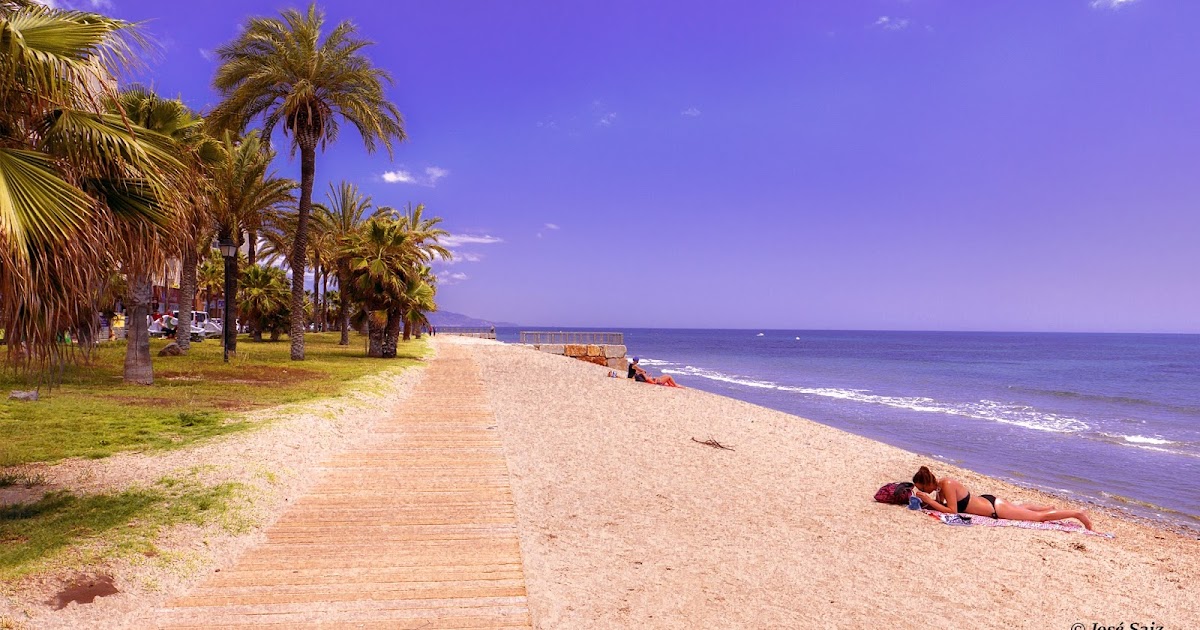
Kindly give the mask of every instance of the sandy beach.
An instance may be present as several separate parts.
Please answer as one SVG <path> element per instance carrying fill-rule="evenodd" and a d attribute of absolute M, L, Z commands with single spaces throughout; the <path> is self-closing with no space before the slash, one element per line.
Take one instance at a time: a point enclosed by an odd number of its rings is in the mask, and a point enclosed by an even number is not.
<path fill-rule="evenodd" d="M 606 368 L 493 341 L 440 336 L 433 346 L 452 344 L 479 363 L 483 387 L 507 466 L 526 594 L 521 600 L 536 628 L 700 628 L 901 627 L 1060 628 L 1108 626 L 1182 629 L 1200 627 L 1200 541 L 1093 509 L 1096 529 L 1116 535 L 1109 539 L 1068 532 L 944 525 L 920 513 L 872 501 L 874 492 L 884 482 L 908 479 L 922 463 L 960 480 L 974 491 L 1019 501 L 1062 501 L 788 414 L 692 389 L 673 389 L 608 378 Z M 163 603 L 203 590 L 203 580 L 255 553 L 271 536 L 269 528 L 327 474 L 321 469 L 347 447 L 372 441 L 376 424 L 424 381 L 425 368 L 373 380 L 368 391 L 304 406 L 299 416 L 264 429 L 151 459 L 112 458 L 84 475 L 98 479 L 134 465 L 156 474 L 185 462 L 210 461 L 232 478 L 249 478 L 264 466 L 287 471 L 287 480 L 255 500 L 252 529 L 240 537 L 185 529 L 168 533 L 164 547 L 194 550 L 189 563 L 156 568 L 122 561 L 108 567 L 122 593 L 55 612 L 44 608 L 46 593 L 33 586 L 4 599 L 0 611 L 25 627 L 144 627 Z M 48 471 L 66 484 L 81 482 L 82 462 L 66 462 Z M 317 447 L 306 452 L 278 447 L 300 441 Z M 335 422 L 315 422 L 317 409 Z M 699 444 L 712 439 L 732 450 Z"/>
<path fill-rule="evenodd" d="M 532 617 L 539 628 L 747 628 L 848 627 L 883 624 L 899 627 L 1015 627 L 1070 628 L 1074 623 L 1175 628 L 1200 628 L 1200 541 L 1093 511 L 1096 529 L 1116 535 L 1112 540 L 1058 531 L 946 526 L 917 512 L 873 502 L 873 493 L 884 482 L 908 479 L 922 463 L 962 481 L 970 489 L 1020 501 L 1061 501 L 801 418 L 696 390 L 658 387 L 607 378 L 605 368 L 501 343 L 443 337 L 437 343 L 470 344 L 483 366 L 511 471 Z M 714 439 L 735 450 L 718 450 L 692 441 Z"/>

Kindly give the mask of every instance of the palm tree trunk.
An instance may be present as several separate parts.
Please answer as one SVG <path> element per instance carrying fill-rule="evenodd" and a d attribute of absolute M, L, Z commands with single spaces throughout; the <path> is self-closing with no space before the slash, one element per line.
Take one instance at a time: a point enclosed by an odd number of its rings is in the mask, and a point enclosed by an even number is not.
<path fill-rule="evenodd" d="M 128 383 L 149 385 L 153 384 L 153 373 L 149 345 L 148 320 L 152 289 L 152 281 L 150 275 L 144 271 L 132 275 L 128 280 L 126 303 L 127 310 L 126 329 L 127 346 L 124 365 L 124 381 Z"/>
<path fill-rule="evenodd" d="M 313 317 L 316 331 L 322 331 L 323 323 L 323 315 L 321 311 L 321 292 L 320 279 L 323 273 L 323 265 L 317 264 L 315 268 L 313 297 L 314 295 L 314 310 Z"/>
<path fill-rule="evenodd" d="M 383 356 L 383 351 L 385 324 L 377 320 L 376 315 L 372 314 L 367 317 L 368 337 L 368 357 L 373 357 L 377 358 Z"/>
<path fill-rule="evenodd" d="M 178 318 L 177 331 L 182 331 L 183 334 L 176 333 L 176 342 L 184 353 L 190 350 L 191 327 L 193 307 L 197 290 L 197 278 L 198 254 L 194 246 L 187 246 L 184 251 L 181 263 L 180 294 L 179 314 Z"/>
<path fill-rule="evenodd" d="M 236 302 L 238 271 L 238 265 L 237 256 L 224 258 L 224 288 L 226 308 L 223 321 L 225 330 L 225 346 L 231 355 L 236 352 L 237 336 L 237 320 L 235 308 Z"/>
<path fill-rule="evenodd" d="M 387 317 L 381 354 L 382 358 L 395 358 L 397 353 L 398 338 L 400 334 L 402 315 L 400 309 L 390 309 L 387 313 Z"/>
<path fill-rule="evenodd" d="M 337 272 L 339 295 L 341 303 L 341 323 L 340 321 L 341 334 L 339 345 L 349 345 L 350 313 L 350 306 L 349 295 L 347 291 L 349 273 L 346 264 L 339 260 Z"/>
<path fill-rule="evenodd" d="M 412 334 L 412 322 L 406 318 L 404 322 L 403 329 L 403 340 L 408 342 L 411 338 Z"/>
<path fill-rule="evenodd" d="M 328 328 L 328 284 L 329 271 L 327 268 L 322 276 L 322 330 L 324 333 Z"/>
<path fill-rule="evenodd" d="M 257 230 L 247 230 L 247 255 L 248 265 L 252 266 L 256 264 L 257 241 Z"/>
<path fill-rule="evenodd" d="M 296 235 L 292 247 L 290 260 L 292 271 L 292 294 L 290 336 L 291 349 L 291 360 L 297 361 L 305 359 L 304 333 L 306 325 L 304 279 L 305 274 L 309 216 L 311 212 L 312 194 L 315 176 L 315 160 L 316 134 L 315 130 L 301 130 L 298 135 L 301 152 L 301 194 L 298 206 Z"/>

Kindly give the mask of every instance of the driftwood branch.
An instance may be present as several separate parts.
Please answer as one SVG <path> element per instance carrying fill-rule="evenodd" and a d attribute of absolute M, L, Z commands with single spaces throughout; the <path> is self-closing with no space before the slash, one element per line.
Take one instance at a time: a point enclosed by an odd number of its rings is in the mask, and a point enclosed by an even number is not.
<path fill-rule="evenodd" d="M 715 448 L 719 449 L 724 450 L 734 451 L 735 449 L 731 447 L 723 445 L 714 439 L 710 437 L 708 440 L 702 441 L 693 437 L 690 439 L 694 442 Z"/>

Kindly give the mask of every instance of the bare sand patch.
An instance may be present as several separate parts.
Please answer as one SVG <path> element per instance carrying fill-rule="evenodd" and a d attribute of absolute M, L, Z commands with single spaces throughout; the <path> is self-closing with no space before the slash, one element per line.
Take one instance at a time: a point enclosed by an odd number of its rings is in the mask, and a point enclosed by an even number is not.
<path fill-rule="evenodd" d="M 1200 544 L 1194 538 L 1120 518 L 1090 506 L 1097 529 L 1116 534 L 1112 541 L 1063 532 L 981 527 L 947 527 L 919 513 L 873 502 L 874 491 L 885 482 L 908 479 L 920 464 L 961 480 L 968 488 L 1014 500 L 1065 503 L 1061 500 L 794 416 L 697 390 L 664 388 L 608 378 L 606 368 L 490 341 L 438 337 L 438 342 L 470 345 L 480 359 L 505 446 L 515 499 L 530 607 L 536 626 L 549 629 L 648 628 L 949 627 L 1013 627 L 1070 628 L 1075 623 L 1110 625 L 1154 622 L 1166 628 L 1200 628 Z M 693 438 L 733 447 L 732 452 L 697 443 Z"/>

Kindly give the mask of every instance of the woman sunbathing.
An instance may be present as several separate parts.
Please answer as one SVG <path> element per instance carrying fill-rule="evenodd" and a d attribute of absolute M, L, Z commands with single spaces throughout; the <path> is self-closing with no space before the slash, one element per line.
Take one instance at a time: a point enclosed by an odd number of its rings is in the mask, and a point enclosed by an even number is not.
<path fill-rule="evenodd" d="M 926 466 L 922 466 L 913 477 L 913 482 L 916 487 L 914 494 L 928 507 L 942 513 L 963 513 L 1014 520 L 1042 522 L 1073 518 L 1081 522 L 1088 530 L 1092 530 L 1092 524 L 1085 511 L 1075 510 L 1058 510 L 1052 506 L 1014 503 L 999 499 L 992 495 L 984 494 L 974 497 L 959 481 L 949 478 L 938 479 Z M 938 500 L 931 497 L 929 493 L 938 491 Z"/>
<path fill-rule="evenodd" d="M 642 368 L 638 364 L 639 358 L 634 356 L 629 366 L 628 377 L 634 379 L 639 382 L 644 382 L 652 384 L 674 387 L 680 387 L 669 374 L 656 378 L 650 375 Z"/>

